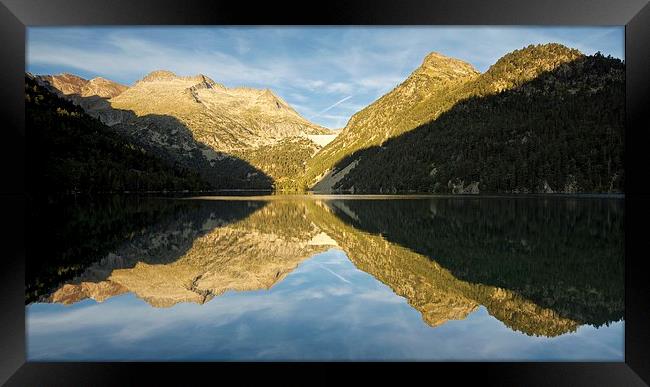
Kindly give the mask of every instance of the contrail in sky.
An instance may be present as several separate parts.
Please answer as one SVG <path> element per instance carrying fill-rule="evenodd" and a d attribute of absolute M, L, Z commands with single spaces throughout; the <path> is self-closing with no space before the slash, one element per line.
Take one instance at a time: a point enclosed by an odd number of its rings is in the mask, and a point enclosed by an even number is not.
<path fill-rule="evenodd" d="M 326 112 L 330 110 L 340 104 L 352 98 L 352 95 L 350 95 L 338 101 L 332 105 L 323 110 L 318 113 L 315 117 L 317 117 Z"/>

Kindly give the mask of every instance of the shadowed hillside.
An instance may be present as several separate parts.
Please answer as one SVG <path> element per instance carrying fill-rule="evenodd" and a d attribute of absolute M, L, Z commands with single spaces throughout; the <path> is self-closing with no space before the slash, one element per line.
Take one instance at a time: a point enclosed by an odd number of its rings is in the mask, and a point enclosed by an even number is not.
<path fill-rule="evenodd" d="M 481 193 L 622 192 L 624 183 L 624 64 L 618 59 L 606 58 L 599 54 L 588 56 L 558 45 L 530 46 L 504 56 L 485 73 L 463 83 L 443 96 L 445 103 L 423 115 L 416 113 L 421 109 L 428 109 L 427 105 L 417 106 L 410 116 L 431 116 L 430 122 L 418 125 L 363 149 L 353 149 L 340 159 L 326 178 L 331 184 L 318 183 L 314 189 L 368 193 L 423 192 L 444 193 Z M 378 118 L 375 122 L 377 130 L 387 124 Z M 336 140 L 346 142 L 345 131 Z M 352 119 L 348 133 L 356 130 Z M 316 163 L 323 158 L 317 155 L 311 163 Z M 320 153 L 329 153 L 332 143 Z"/>
<path fill-rule="evenodd" d="M 141 118 L 140 125 L 134 126 L 113 128 L 90 116 L 79 106 L 55 94 L 28 75 L 26 79 L 26 124 L 30 154 L 28 161 L 28 172 L 32 192 L 43 191 L 54 194 L 99 192 L 204 190 L 226 188 L 237 188 L 270 189 L 272 185 L 270 178 L 244 161 L 230 155 L 218 155 L 212 151 L 206 158 L 207 147 L 196 142 L 188 128 L 181 130 L 182 126 L 174 117 L 146 116 Z M 146 141 L 147 133 L 155 133 L 161 125 L 160 121 L 175 128 L 174 138 L 163 138 L 158 132 L 157 137 L 163 146 Z M 70 95 L 65 98 L 71 98 L 81 104 L 106 104 L 105 99 L 97 96 Z M 132 117 L 135 113 L 128 111 L 114 111 L 122 117 Z M 158 123 L 156 129 L 149 124 L 150 120 Z"/>

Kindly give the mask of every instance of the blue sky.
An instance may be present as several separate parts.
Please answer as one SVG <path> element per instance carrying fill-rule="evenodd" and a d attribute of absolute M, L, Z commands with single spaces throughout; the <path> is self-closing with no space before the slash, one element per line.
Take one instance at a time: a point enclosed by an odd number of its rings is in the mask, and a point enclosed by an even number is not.
<path fill-rule="evenodd" d="M 425 56 L 433 51 L 467 61 L 483 72 L 500 57 L 508 52 L 531 44 L 557 42 L 591 54 L 599 52 L 624 59 L 624 27 L 428 27 L 90 27 L 28 27 L 26 70 L 36 74 L 54 74 L 69 72 L 88 78 L 100 76 L 129 85 L 156 69 L 171 70 L 180 75 L 204 74 L 229 87 L 242 86 L 271 89 L 307 118 L 321 125 L 335 129 L 345 126 L 350 116 L 395 87 L 420 65 Z"/>

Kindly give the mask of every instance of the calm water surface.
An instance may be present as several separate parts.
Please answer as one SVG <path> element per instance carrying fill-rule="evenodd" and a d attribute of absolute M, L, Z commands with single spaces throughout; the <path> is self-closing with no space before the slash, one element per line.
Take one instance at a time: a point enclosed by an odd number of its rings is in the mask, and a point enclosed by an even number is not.
<path fill-rule="evenodd" d="M 624 361 L 623 199 L 559 197 L 515 198 L 447 197 L 411 197 L 385 198 L 321 196 L 228 197 L 168 199 L 118 197 L 35 207 L 30 231 L 46 235 L 28 248 L 26 311 L 28 359 L 32 361 L 173 360 L 553 360 Z"/>

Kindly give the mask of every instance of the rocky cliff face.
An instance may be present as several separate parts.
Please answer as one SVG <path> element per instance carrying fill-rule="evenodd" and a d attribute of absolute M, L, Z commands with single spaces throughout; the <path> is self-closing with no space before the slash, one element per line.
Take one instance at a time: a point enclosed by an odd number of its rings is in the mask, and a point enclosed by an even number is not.
<path fill-rule="evenodd" d="M 149 115 L 162 115 L 176 117 L 180 124 L 191 130 L 199 141 L 218 151 L 230 151 L 272 144 L 288 137 L 303 136 L 315 134 L 326 134 L 330 131 L 313 124 L 303 118 L 283 100 L 268 89 L 261 90 L 249 88 L 227 88 L 203 75 L 187 77 L 178 76 L 168 71 L 155 71 L 144 77 L 126 92 L 110 100 L 111 108 L 132 111 L 138 117 Z"/>
<path fill-rule="evenodd" d="M 66 96 L 91 97 L 95 96 L 103 98 L 113 98 L 125 91 L 128 87 L 101 77 L 94 78 L 89 80 L 83 78 L 69 73 L 63 73 L 65 74 L 39 76 L 40 82 L 46 82 L 61 93 Z"/>

